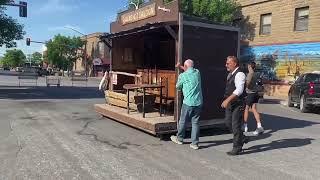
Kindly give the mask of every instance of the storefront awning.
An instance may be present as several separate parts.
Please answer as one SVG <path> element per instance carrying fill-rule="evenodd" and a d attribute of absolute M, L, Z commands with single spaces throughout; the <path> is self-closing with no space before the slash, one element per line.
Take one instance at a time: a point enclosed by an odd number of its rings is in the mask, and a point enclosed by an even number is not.
<path fill-rule="evenodd" d="M 110 39 L 119 37 L 129 35 L 135 34 L 147 31 L 156 29 L 165 27 L 166 26 L 177 25 L 177 22 L 157 22 L 159 23 L 155 23 L 149 24 L 151 23 L 146 24 L 146 25 L 135 28 L 125 31 L 123 31 L 116 33 L 111 34 L 107 34 L 100 36 L 100 39 Z"/>

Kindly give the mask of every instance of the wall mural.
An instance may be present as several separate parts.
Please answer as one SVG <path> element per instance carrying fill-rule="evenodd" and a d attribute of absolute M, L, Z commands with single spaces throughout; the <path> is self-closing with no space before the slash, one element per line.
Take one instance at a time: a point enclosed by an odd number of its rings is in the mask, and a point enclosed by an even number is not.
<path fill-rule="evenodd" d="M 241 55 L 240 59 L 242 64 L 244 65 L 249 62 L 254 61 L 258 64 L 259 69 L 264 79 L 272 81 L 280 81 L 287 82 L 295 80 L 300 74 L 307 72 L 320 71 L 320 42 L 313 43 L 307 43 L 291 44 L 281 45 L 259 46 L 243 46 L 241 49 Z"/>

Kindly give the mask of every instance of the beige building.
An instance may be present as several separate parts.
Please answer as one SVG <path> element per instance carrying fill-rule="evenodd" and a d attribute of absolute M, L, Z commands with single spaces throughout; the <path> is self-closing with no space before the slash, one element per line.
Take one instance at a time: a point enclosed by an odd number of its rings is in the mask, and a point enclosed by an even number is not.
<path fill-rule="evenodd" d="M 242 7 L 243 16 L 248 19 L 247 27 L 242 29 L 246 31 L 246 36 L 243 37 L 241 59 L 244 62 L 256 60 L 261 65 L 261 69 L 264 73 L 265 77 L 271 80 L 291 80 L 297 77 L 301 73 L 320 69 L 320 0 L 238 0 Z"/>
<path fill-rule="evenodd" d="M 82 37 L 80 38 L 87 41 L 86 47 L 87 61 L 86 61 L 82 58 L 77 60 L 74 66 L 73 70 L 76 71 L 85 71 L 85 67 L 87 67 L 89 77 L 90 76 L 102 76 L 103 72 L 107 70 L 110 64 L 110 60 L 109 49 L 104 43 L 100 41 L 100 36 L 104 34 L 102 33 L 93 33 Z M 84 46 L 83 49 L 85 48 Z"/>

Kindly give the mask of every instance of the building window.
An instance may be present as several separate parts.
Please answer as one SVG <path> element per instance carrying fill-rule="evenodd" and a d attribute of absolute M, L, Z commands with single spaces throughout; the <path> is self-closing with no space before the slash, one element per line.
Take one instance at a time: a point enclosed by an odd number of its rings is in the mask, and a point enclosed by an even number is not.
<path fill-rule="evenodd" d="M 271 26 L 272 14 L 271 13 L 262 15 L 261 14 L 260 30 L 260 34 L 263 35 L 271 34 Z"/>
<path fill-rule="evenodd" d="M 295 25 L 294 30 L 297 31 L 308 31 L 308 26 L 309 22 L 308 24 L 309 18 L 309 7 L 302 7 L 304 8 L 299 8 L 295 9 Z"/>

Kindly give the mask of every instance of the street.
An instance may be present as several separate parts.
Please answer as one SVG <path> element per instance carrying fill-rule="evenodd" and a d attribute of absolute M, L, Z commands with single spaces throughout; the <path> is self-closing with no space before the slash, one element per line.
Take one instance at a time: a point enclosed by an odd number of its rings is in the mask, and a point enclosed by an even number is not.
<path fill-rule="evenodd" d="M 320 0 L 137 0 L 113 1 L 99 0 L 91 1 L 69 0 L 0 0 L 0 180 L 203 180 L 320 180 Z M 249 114 L 248 126 L 242 125 L 243 101 L 253 109 Z M 184 135 L 184 120 L 190 120 L 194 132 L 186 132 L 187 137 L 182 143 L 180 134 Z M 231 132 L 227 128 L 223 118 L 224 114 Z M 245 133 L 249 137 L 242 137 L 241 125 Z M 170 137 L 179 129 L 178 137 Z M 253 112 L 258 119 L 256 124 Z"/>
<path fill-rule="evenodd" d="M 237 179 L 243 180 L 258 179 L 318 179 L 320 175 L 319 169 L 320 165 L 320 115 L 312 113 L 303 114 L 294 108 L 289 108 L 282 105 L 275 99 L 267 99 L 259 104 L 258 108 L 262 114 L 263 124 L 266 130 L 264 134 L 258 137 L 252 138 L 250 142 L 244 146 L 245 151 L 242 155 L 234 157 L 227 156 L 225 152 L 231 149 L 232 136 L 225 131 L 218 128 L 202 131 L 200 141 L 200 149 L 196 151 L 189 148 L 189 144 L 177 145 L 167 140 L 161 141 L 155 137 L 130 127 L 99 116 L 93 109 L 94 103 L 104 103 L 104 94 L 97 90 L 97 82 L 92 82 L 90 87 L 55 87 L 47 88 L 43 86 L 35 87 L 15 87 L 12 81 L 6 86 L 0 86 L 0 161 L 0 179 L 133 179 L 220 179 L 224 180 Z M 250 130 L 254 130 L 255 125 L 251 116 Z"/>

